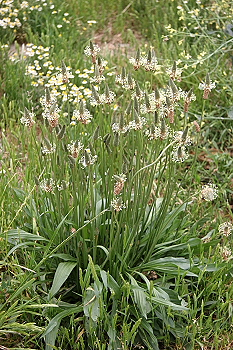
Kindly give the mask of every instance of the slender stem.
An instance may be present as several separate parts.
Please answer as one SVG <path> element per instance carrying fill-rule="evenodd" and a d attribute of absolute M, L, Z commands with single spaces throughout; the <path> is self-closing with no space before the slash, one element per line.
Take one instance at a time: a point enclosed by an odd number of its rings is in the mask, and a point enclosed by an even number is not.
<path fill-rule="evenodd" d="M 169 147 L 173 145 L 173 143 L 174 145 L 176 141 L 171 142 L 168 146 L 166 146 L 155 161 L 143 167 L 136 172 L 132 178 L 132 180 L 142 171 L 156 164 L 162 157 Z"/>

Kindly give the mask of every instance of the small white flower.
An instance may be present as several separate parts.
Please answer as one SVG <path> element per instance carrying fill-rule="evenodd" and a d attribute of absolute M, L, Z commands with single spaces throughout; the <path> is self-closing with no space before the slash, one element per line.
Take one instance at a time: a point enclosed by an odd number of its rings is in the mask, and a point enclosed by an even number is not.
<path fill-rule="evenodd" d="M 92 117 L 90 113 L 90 111 L 85 108 L 82 109 L 84 110 L 74 110 L 73 113 L 72 120 L 77 120 L 83 124 L 85 124 L 85 125 L 90 123 L 92 118 Z"/>
<path fill-rule="evenodd" d="M 233 226 L 231 222 L 225 222 L 221 224 L 220 224 L 218 229 L 220 234 L 222 234 L 224 236 L 228 237 L 230 234 L 231 236 L 231 234 L 233 230 Z"/>
<path fill-rule="evenodd" d="M 218 197 L 218 190 L 216 185 L 211 183 L 202 186 L 201 195 L 202 198 L 206 201 L 212 201 Z"/>
<path fill-rule="evenodd" d="M 206 82 L 201 82 L 199 85 L 199 89 L 202 90 L 206 90 L 204 89 L 210 90 L 210 91 L 216 87 L 216 83 L 214 82 L 209 83 L 211 84 L 206 84 Z"/>
<path fill-rule="evenodd" d="M 49 179 L 43 179 L 40 183 L 40 187 L 43 191 L 47 192 L 54 193 L 54 190 L 56 187 L 55 181 L 51 178 L 47 178 Z"/>
<path fill-rule="evenodd" d="M 178 143 L 180 145 L 190 146 L 192 143 L 192 139 L 188 136 L 187 135 L 185 139 L 183 136 L 184 135 L 183 131 L 176 131 L 173 136 L 174 141 Z"/>
<path fill-rule="evenodd" d="M 220 251 L 222 256 L 225 261 L 227 261 L 233 258 L 231 249 L 229 247 L 225 246 L 223 248 L 222 246 Z"/>
<path fill-rule="evenodd" d="M 188 154 L 186 150 L 186 147 L 184 146 L 177 146 L 179 147 L 174 147 L 173 151 L 172 152 L 172 160 L 175 162 L 183 162 L 188 158 Z"/>
<path fill-rule="evenodd" d="M 111 201 L 111 205 L 115 211 L 120 212 L 118 211 L 122 211 L 121 210 L 126 208 L 126 206 L 123 202 L 121 197 L 117 197 Z"/>
<path fill-rule="evenodd" d="M 35 117 L 34 113 L 30 112 L 25 108 L 24 116 L 22 118 L 21 116 L 20 122 L 24 125 L 25 125 L 30 128 L 35 124 L 34 115 Z"/>
<path fill-rule="evenodd" d="M 79 141 L 71 141 L 71 143 L 67 145 L 67 148 L 73 158 L 78 158 L 79 155 L 81 150 L 83 149 L 84 145 Z"/>
<path fill-rule="evenodd" d="M 52 144 L 50 145 L 48 144 L 44 146 L 41 151 L 43 155 L 45 155 L 55 153 L 56 149 L 56 144 Z"/>
<path fill-rule="evenodd" d="M 201 82 L 199 85 L 199 89 L 204 90 L 203 95 L 203 99 L 208 99 L 210 91 L 216 87 L 216 83 L 211 81 L 209 74 L 208 75 L 207 73 L 205 82 Z"/>
<path fill-rule="evenodd" d="M 80 159 L 79 163 L 81 163 L 82 167 L 85 168 L 90 165 L 93 165 L 96 161 L 98 157 L 97 155 L 92 156 L 90 149 L 85 149 L 84 152 L 84 156 Z"/>

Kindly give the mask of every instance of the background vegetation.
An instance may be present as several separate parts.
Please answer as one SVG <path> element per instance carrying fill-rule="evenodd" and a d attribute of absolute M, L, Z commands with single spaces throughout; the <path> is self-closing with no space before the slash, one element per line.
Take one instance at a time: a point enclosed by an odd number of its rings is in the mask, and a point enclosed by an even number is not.
<path fill-rule="evenodd" d="M 2 1 L 0 11 L 0 68 L 1 84 L 0 195 L 1 199 L 0 264 L 0 345 L 12 349 L 231 349 L 233 344 L 232 327 L 232 219 L 233 197 L 232 157 L 233 113 L 232 84 L 233 9 L 230 1 L 103 1 L 35 1 Z M 208 93 L 208 98 L 203 98 L 203 93 Z"/>

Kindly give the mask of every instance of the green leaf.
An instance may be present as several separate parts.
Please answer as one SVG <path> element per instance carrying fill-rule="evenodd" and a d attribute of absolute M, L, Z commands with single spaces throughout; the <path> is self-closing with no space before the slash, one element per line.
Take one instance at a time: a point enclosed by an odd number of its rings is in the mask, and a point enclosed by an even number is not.
<path fill-rule="evenodd" d="M 152 270 L 159 271 L 170 274 L 179 274 L 181 269 L 186 271 L 186 275 L 189 276 L 198 277 L 197 275 L 190 271 L 189 270 L 191 266 L 190 265 L 190 260 L 182 257 L 164 257 L 166 258 L 161 258 L 154 260 L 150 261 L 147 263 L 140 266 L 140 269 L 148 270 Z"/>
<path fill-rule="evenodd" d="M 104 199 L 102 199 L 96 202 L 96 211 L 95 215 L 98 215 L 103 209 L 103 205 L 104 207 L 106 200 Z"/>
<path fill-rule="evenodd" d="M 102 249 L 105 253 L 108 258 L 109 253 L 108 249 L 105 247 L 101 245 L 97 245 L 98 248 Z"/>
<path fill-rule="evenodd" d="M 100 269 L 100 274 L 105 288 L 107 289 L 108 287 L 108 276 L 106 272 L 107 271 L 101 270 Z"/>
<path fill-rule="evenodd" d="M 147 318 L 147 315 L 151 310 L 152 309 L 151 304 L 147 299 L 147 294 L 145 290 L 139 286 L 135 279 L 130 275 L 128 273 L 128 275 L 130 278 L 132 287 L 133 295 L 134 300 L 138 307 L 143 317 Z"/>
<path fill-rule="evenodd" d="M 60 324 L 60 323 L 63 318 L 73 314 L 79 313 L 83 310 L 82 306 L 76 306 L 71 309 L 70 307 L 68 310 L 65 310 L 56 315 L 53 319 L 51 319 L 43 336 L 45 340 L 46 346 L 46 350 L 52 350 L 55 343 L 55 342 Z"/>
<path fill-rule="evenodd" d="M 213 264 L 200 265 L 197 267 L 201 270 L 203 270 L 207 272 L 213 272 L 218 271 L 222 268 L 224 267 L 224 263 L 220 264 L 219 263 L 217 264 L 211 263 Z"/>
<path fill-rule="evenodd" d="M 116 298 L 118 298 L 121 292 L 120 288 L 118 284 L 115 280 L 111 275 L 107 276 L 109 277 L 108 280 L 108 286 L 111 292 L 115 294 Z"/>
<path fill-rule="evenodd" d="M 27 195 L 27 193 L 23 190 L 19 188 L 12 188 L 15 193 L 17 197 L 20 201 L 24 201 L 24 200 Z"/>
<path fill-rule="evenodd" d="M 143 340 L 148 347 L 148 349 L 159 350 L 158 342 L 156 337 L 153 332 L 153 330 L 151 326 L 147 320 L 143 318 L 139 327 L 139 332 Z"/>
<path fill-rule="evenodd" d="M 155 213 L 158 213 L 162 204 L 163 200 L 163 198 L 159 198 L 161 197 L 157 198 L 154 204 L 153 209 L 153 211 L 150 205 L 149 207 L 149 204 L 146 208 L 147 219 L 146 222 L 146 226 L 148 226 L 152 220 L 153 221 L 155 218 Z"/>
<path fill-rule="evenodd" d="M 171 226 L 174 221 L 175 218 L 182 212 L 186 210 L 188 203 L 184 203 L 170 212 L 166 217 L 163 223 L 162 231 L 163 230 L 165 230 Z"/>
<path fill-rule="evenodd" d="M 10 302 L 12 302 L 17 296 L 22 294 L 23 291 L 30 287 L 34 283 L 36 279 L 34 278 L 33 278 L 28 281 L 23 282 L 25 283 L 21 283 L 20 287 L 16 289 L 17 290 L 13 293 L 11 295 L 8 299 L 7 301 L 9 304 L 10 306 Z"/>
<path fill-rule="evenodd" d="M 229 118 L 232 119 L 233 119 L 233 106 L 232 106 L 228 109 L 227 113 Z"/>
<path fill-rule="evenodd" d="M 94 264 L 91 256 L 90 255 L 88 256 L 89 262 L 88 266 L 90 266 L 91 272 L 93 277 L 96 284 L 97 289 L 101 292 L 102 290 L 102 284 L 99 279 L 97 273 L 98 270 L 99 272 L 99 266 L 95 265 Z"/>
<path fill-rule="evenodd" d="M 189 248 L 187 247 L 197 247 L 203 244 L 202 240 L 199 238 L 192 238 L 187 241 L 187 242 L 174 245 L 169 246 L 164 248 L 159 251 L 159 254 L 163 254 L 169 251 L 173 251 L 182 250 L 182 251 Z"/>
<path fill-rule="evenodd" d="M 156 267 L 157 263 L 159 265 L 174 265 L 180 267 L 181 269 L 188 270 L 190 267 L 190 260 L 182 257 L 165 257 L 153 261 Z"/>
<path fill-rule="evenodd" d="M 56 304 L 33 304 L 31 305 L 27 305 L 27 308 L 31 309 L 36 308 L 36 309 L 39 308 L 44 308 L 42 309 L 50 307 L 55 308 L 56 308 L 60 307 Z"/>
<path fill-rule="evenodd" d="M 92 287 L 88 287 L 86 290 L 85 296 L 84 299 L 84 304 L 83 308 L 85 316 L 89 317 L 95 322 L 97 321 L 100 315 L 100 312 L 99 299 L 96 295 L 96 293 L 94 289 Z"/>
<path fill-rule="evenodd" d="M 41 236 L 30 233 L 20 229 L 12 229 L 7 232 L 7 239 L 9 243 L 13 244 L 17 243 L 22 240 L 35 241 L 42 240 L 47 241 L 49 240 Z"/>
<path fill-rule="evenodd" d="M 173 309 L 180 310 L 184 310 L 182 311 L 189 310 L 183 306 L 180 305 L 180 301 L 177 299 L 179 303 L 177 304 L 174 303 L 170 301 L 170 297 L 166 290 L 157 286 L 153 287 L 151 291 L 150 283 L 146 276 L 139 272 L 135 272 L 146 282 L 148 291 L 150 292 L 152 291 L 153 296 L 150 297 L 150 299 L 158 304 L 172 307 Z"/>
<path fill-rule="evenodd" d="M 103 270 L 100 270 L 100 274 L 103 282 L 106 289 L 107 289 L 108 287 L 112 294 L 114 294 L 117 299 L 119 295 L 121 291 L 120 292 L 120 288 L 118 284 L 115 280 L 110 274 Z"/>
<path fill-rule="evenodd" d="M 68 262 L 63 262 L 59 264 L 55 273 L 52 286 L 49 293 L 49 298 L 51 299 L 59 290 L 69 276 L 72 271 L 77 264 L 77 262 L 76 262 L 66 261 Z"/>
<path fill-rule="evenodd" d="M 170 306 L 173 310 L 188 311 L 188 308 L 184 307 L 185 306 L 175 304 L 170 301 L 157 296 L 157 297 L 152 295 L 151 300 L 157 304 L 163 305 L 166 306 Z"/>
<path fill-rule="evenodd" d="M 71 256 L 70 254 L 62 253 L 57 253 L 59 254 L 55 254 L 51 255 L 51 259 L 53 257 L 57 257 L 65 261 L 68 261 L 77 262 L 77 259 L 76 258 Z"/>
<path fill-rule="evenodd" d="M 11 255 L 14 251 L 22 247 L 27 247 L 28 249 L 28 246 L 32 246 L 34 250 L 36 245 L 37 249 L 39 248 L 37 247 L 41 247 L 42 250 L 42 246 L 38 244 L 37 244 L 34 242 L 24 242 L 19 244 L 18 244 L 12 247 L 12 249 L 9 249 L 11 250 L 7 253 L 7 257 Z"/>

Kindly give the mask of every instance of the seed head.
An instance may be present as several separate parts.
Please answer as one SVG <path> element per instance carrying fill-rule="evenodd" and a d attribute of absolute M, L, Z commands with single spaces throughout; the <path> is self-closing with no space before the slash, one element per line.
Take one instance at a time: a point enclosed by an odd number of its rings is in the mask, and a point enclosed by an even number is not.
<path fill-rule="evenodd" d="M 81 150 L 82 150 L 84 146 L 83 145 L 79 140 L 75 141 L 71 141 L 67 146 L 67 150 L 71 153 L 70 154 L 74 159 L 78 158 L 79 155 Z"/>
<path fill-rule="evenodd" d="M 99 94 L 95 88 L 96 87 L 92 86 L 92 93 L 90 101 L 90 103 L 92 106 L 96 106 L 101 104 L 101 102 Z"/>
<path fill-rule="evenodd" d="M 226 261 L 227 261 L 233 258 L 231 249 L 229 247 L 225 246 L 221 248 L 221 252 L 222 258 Z"/>
<path fill-rule="evenodd" d="M 151 71 L 153 72 L 160 69 L 160 66 L 158 65 L 158 61 L 156 57 L 155 53 L 153 49 L 150 49 L 148 53 L 147 58 L 143 60 L 142 65 L 145 69 L 147 71 Z"/>
<path fill-rule="evenodd" d="M 40 188 L 46 192 L 54 193 L 54 190 L 56 187 L 55 181 L 51 178 L 46 178 L 48 179 L 43 179 L 40 183 Z"/>
<path fill-rule="evenodd" d="M 174 148 L 172 152 L 172 160 L 175 162 L 183 162 L 188 158 L 188 154 L 186 149 L 185 146 L 178 146 L 174 147 Z"/>
<path fill-rule="evenodd" d="M 92 41 L 90 41 L 90 46 L 87 46 L 84 50 L 84 54 L 87 56 L 91 56 L 92 58 L 92 63 L 95 64 L 97 59 L 97 56 L 100 51 L 100 47 L 99 46 L 92 43 Z"/>
<path fill-rule="evenodd" d="M 59 122 L 59 114 L 60 110 L 57 106 L 56 101 L 49 109 L 45 109 L 45 110 L 42 114 L 42 115 L 46 121 L 47 120 L 49 124 L 52 128 L 56 128 L 58 126 Z"/>
<path fill-rule="evenodd" d="M 176 142 L 180 145 L 188 146 L 192 144 L 192 140 L 188 135 L 188 127 L 187 127 L 183 130 L 185 131 L 177 131 L 175 132 L 173 137 L 175 142 Z"/>
<path fill-rule="evenodd" d="M 184 113 L 187 113 L 189 109 L 189 107 L 191 103 L 191 101 L 195 101 L 196 99 L 196 97 L 193 92 L 193 91 L 192 87 L 188 92 L 183 92 L 182 97 L 183 95 L 184 101 Z"/>
<path fill-rule="evenodd" d="M 177 63 L 178 62 L 174 61 L 173 66 L 166 69 L 166 73 L 169 75 L 172 80 L 182 81 L 181 80 L 182 69 L 177 67 Z"/>
<path fill-rule="evenodd" d="M 100 73 L 98 64 L 96 64 L 95 67 L 94 71 L 94 75 L 91 79 L 90 77 L 90 82 L 93 83 L 93 82 L 97 84 L 99 84 L 106 79 L 105 78 L 101 73 Z"/>
<path fill-rule="evenodd" d="M 51 144 L 49 140 L 45 138 L 44 141 L 44 145 L 41 151 L 43 155 L 51 154 L 55 152 L 56 150 L 56 145 L 55 143 Z"/>
<path fill-rule="evenodd" d="M 202 186 L 201 195 L 202 198 L 206 201 L 212 201 L 218 197 L 218 190 L 216 185 L 211 183 Z"/>
<path fill-rule="evenodd" d="M 134 67 L 135 70 L 138 70 L 141 66 L 143 63 L 143 57 L 141 56 L 140 49 L 138 49 L 135 57 L 136 58 L 132 57 L 129 60 L 129 61 Z"/>
<path fill-rule="evenodd" d="M 207 73 L 206 77 L 205 82 L 203 82 L 199 84 L 199 89 L 204 90 L 203 95 L 203 99 L 208 99 L 210 91 L 216 87 L 216 83 L 211 81 L 209 74 Z"/>
<path fill-rule="evenodd" d="M 218 229 L 220 234 L 227 237 L 230 236 L 233 230 L 233 226 L 231 222 L 225 222 L 219 225 L 219 229 Z"/>
<path fill-rule="evenodd" d="M 79 164 L 80 162 L 83 168 L 84 168 L 88 166 L 93 165 L 96 161 L 98 157 L 97 156 L 97 155 L 92 156 L 90 149 L 85 149 L 84 152 L 84 156 L 80 159 Z"/>
<path fill-rule="evenodd" d="M 193 124 L 196 130 L 196 132 L 200 132 L 201 129 L 199 123 L 198 125 L 197 121 L 193 121 Z"/>
<path fill-rule="evenodd" d="M 125 174 L 121 174 L 119 175 L 113 175 L 113 177 L 116 181 L 115 185 L 114 186 L 114 193 L 115 195 L 119 195 L 122 191 L 123 190 L 124 184 L 126 180 L 127 179 Z"/>
<path fill-rule="evenodd" d="M 32 128 L 32 127 L 35 123 L 34 117 L 34 113 L 30 112 L 25 106 L 25 109 L 23 117 L 21 117 L 20 121 L 24 126 L 25 124 L 28 128 Z"/>
<path fill-rule="evenodd" d="M 88 109 L 85 108 L 85 105 L 82 99 L 80 102 L 79 109 L 73 111 L 72 121 L 78 120 L 80 122 L 85 125 L 90 123 L 92 118 L 92 117 Z"/>
<path fill-rule="evenodd" d="M 117 197 L 111 201 L 111 205 L 115 211 L 120 212 L 118 211 L 122 211 L 121 210 L 126 208 L 126 206 L 123 202 L 121 197 Z"/>

